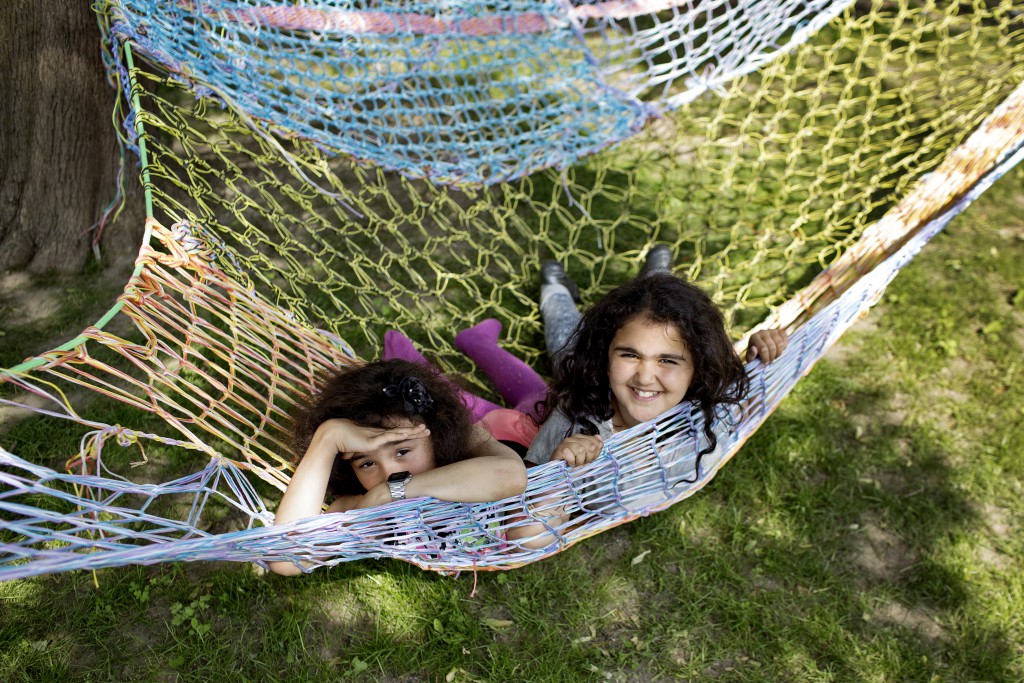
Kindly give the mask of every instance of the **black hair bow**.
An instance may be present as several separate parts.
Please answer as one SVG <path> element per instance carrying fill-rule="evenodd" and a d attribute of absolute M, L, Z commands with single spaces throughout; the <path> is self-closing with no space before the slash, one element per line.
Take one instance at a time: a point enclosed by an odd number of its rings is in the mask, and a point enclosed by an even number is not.
<path fill-rule="evenodd" d="M 422 415 L 432 410 L 434 406 L 434 402 L 423 382 L 417 378 L 408 376 L 401 379 L 398 383 L 385 386 L 383 390 L 386 396 L 390 398 L 402 397 L 404 411 L 408 414 Z"/>

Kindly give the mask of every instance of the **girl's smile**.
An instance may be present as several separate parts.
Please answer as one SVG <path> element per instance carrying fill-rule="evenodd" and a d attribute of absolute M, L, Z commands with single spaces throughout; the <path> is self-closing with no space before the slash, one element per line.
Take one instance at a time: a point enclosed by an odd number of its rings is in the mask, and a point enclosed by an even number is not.
<path fill-rule="evenodd" d="M 694 371 L 690 351 L 680 332 L 672 324 L 652 322 L 644 318 L 633 318 L 617 330 L 609 349 L 608 374 L 615 412 L 614 425 L 616 430 L 625 429 L 653 419 L 675 406 L 683 400 L 693 378 Z"/>

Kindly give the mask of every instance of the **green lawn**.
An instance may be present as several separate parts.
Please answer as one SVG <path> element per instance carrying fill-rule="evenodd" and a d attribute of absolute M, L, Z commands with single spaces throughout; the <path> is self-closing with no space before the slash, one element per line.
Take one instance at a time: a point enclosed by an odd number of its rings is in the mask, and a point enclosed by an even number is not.
<path fill-rule="evenodd" d="M 318 681 L 351 680 L 421 681 L 702 680 L 729 681 L 1024 681 L 1024 457 L 1024 367 L 1024 168 L 1013 171 L 939 236 L 898 278 L 882 302 L 804 381 L 705 491 L 671 509 L 592 538 L 550 560 L 509 572 L 443 577 L 392 561 L 360 561 L 293 579 L 261 574 L 245 564 L 181 564 L 63 574 L 0 584 L 0 680 Z M 18 351 L 67 327 L 65 311 L 56 324 L 42 320 L 18 328 Z"/>

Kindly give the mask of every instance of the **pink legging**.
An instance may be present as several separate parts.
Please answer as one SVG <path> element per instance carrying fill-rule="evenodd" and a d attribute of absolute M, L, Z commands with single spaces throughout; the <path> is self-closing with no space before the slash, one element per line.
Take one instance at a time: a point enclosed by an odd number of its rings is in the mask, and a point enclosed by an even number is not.
<path fill-rule="evenodd" d="M 505 401 L 512 407 L 537 419 L 536 404 L 546 396 L 548 388 L 543 379 L 531 368 L 522 361 L 498 345 L 498 338 L 502 329 L 501 323 L 494 319 L 487 319 L 459 333 L 453 342 L 457 348 L 471 358 L 492 381 Z M 383 359 L 402 359 L 427 365 L 431 365 L 402 333 L 392 330 L 385 333 Z M 503 407 L 460 389 L 461 397 L 472 413 L 475 421 L 487 413 Z"/>

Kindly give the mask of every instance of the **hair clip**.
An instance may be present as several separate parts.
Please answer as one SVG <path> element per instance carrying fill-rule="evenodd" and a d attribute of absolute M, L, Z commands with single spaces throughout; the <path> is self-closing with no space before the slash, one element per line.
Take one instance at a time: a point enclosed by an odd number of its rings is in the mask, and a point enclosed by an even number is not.
<path fill-rule="evenodd" d="M 383 388 L 384 394 L 390 398 L 402 397 L 404 411 L 409 414 L 416 414 L 421 415 L 432 410 L 434 406 L 434 402 L 423 382 L 417 378 L 408 376 L 403 378 L 396 384 L 387 385 Z"/>

